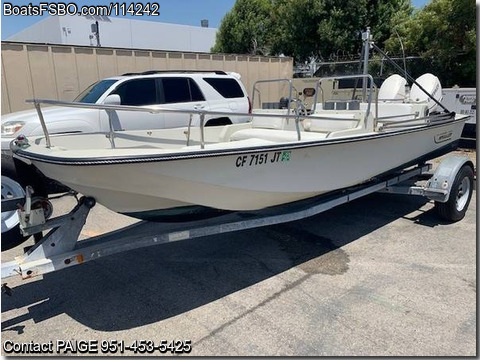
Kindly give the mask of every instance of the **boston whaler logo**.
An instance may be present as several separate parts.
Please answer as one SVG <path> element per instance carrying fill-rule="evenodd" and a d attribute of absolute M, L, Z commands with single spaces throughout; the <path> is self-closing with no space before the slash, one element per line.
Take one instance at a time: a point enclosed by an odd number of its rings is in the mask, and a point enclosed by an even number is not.
<path fill-rule="evenodd" d="M 434 139 L 435 143 L 441 143 L 450 140 L 452 137 L 452 131 L 447 131 L 435 135 Z"/>

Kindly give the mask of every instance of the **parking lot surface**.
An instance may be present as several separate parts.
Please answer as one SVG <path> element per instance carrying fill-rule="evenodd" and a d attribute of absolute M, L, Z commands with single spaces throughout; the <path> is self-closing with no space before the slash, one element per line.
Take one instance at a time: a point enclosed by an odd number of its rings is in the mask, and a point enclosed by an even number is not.
<path fill-rule="evenodd" d="M 465 218 L 460 222 L 449 224 L 437 219 L 432 203 L 423 198 L 386 194 L 374 194 L 313 217 L 291 223 L 156 246 L 115 255 L 65 270 L 24 281 L 14 278 L 6 281 L 13 290 L 13 296 L 2 295 L 2 343 L 44 343 L 70 340 L 121 341 L 128 345 L 137 340 L 153 341 L 156 345 L 162 340 L 191 340 L 191 355 L 271 356 L 276 355 L 319 356 L 387 355 L 406 356 L 476 356 L 476 191 Z M 82 236 L 89 237 L 130 224 L 136 220 L 110 212 L 98 204 L 90 214 Z M 53 205 L 61 212 L 70 210 L 74 204 L 73 199 L 57 199 Z M 21 253 L 21 247 L 2 253 L 2 261 L 10 260 Z M 141 355 L 125 350 L 123 355 Z"/>

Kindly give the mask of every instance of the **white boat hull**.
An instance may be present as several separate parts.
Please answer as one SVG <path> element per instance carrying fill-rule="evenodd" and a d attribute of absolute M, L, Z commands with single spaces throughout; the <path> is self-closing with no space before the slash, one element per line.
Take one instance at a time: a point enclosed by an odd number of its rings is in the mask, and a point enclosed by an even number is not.
<path fill-rule="evenodd" d="M 155 161 L 115 162 L 90 165 L 86 164 L 51 163 L 31 158 L 32 164 L 49 177 L 58 181 L 87 196 L 93 197 L 100 203 L 114 211 L 134 215 L 140 213 L 192 206 L 199 206 L 227 210 L 255 210 L 304 199 L 362 183 L 378 175 L 406 165 L 425 157 L 433 158 L 437 153 L 451 151 L 454 143 L 459 139 L 463 126 L 463 120 L 444 124 L 388 133 L 382 133 L 306 143 L 299 142 L 255 149 L 234 150 L 227 152 L 196 152 L 194 156 Z"/>

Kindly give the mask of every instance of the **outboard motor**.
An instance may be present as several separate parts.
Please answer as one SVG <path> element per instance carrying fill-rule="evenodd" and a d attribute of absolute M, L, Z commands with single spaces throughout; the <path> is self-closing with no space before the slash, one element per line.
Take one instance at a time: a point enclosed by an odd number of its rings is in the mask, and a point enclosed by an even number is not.
<path fill-rule="evenodd" d="M 382 84 L 379 90 L 378 99 L 380 101 L 401 101 L 405 100 L 405 88 L 407 83 L 406 79 L 401 76 L 397 74 L 395 74 L 388 77 Z"/>
<path fill-rule="evenodd" d="M 422 86 L 429 94 L 439 102 L 441 102 L 443 97 L 442 91 L 442 87 L 438 78 L 430 73 L 426 73 L 416 79 L 416 82 Z M 410 93 L 410 101 L 415 103 L 427 103 L 428 105 L 429 113 L 442 111 L 441 110 L 440 106 L 415 84 L 413 84 Z"/>

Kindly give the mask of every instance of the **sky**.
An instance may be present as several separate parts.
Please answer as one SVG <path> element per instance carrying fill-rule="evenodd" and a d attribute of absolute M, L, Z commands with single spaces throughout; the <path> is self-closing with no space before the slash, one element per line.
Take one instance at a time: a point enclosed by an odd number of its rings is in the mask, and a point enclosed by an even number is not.
<path fill-rule="evenodd" d="M 225 14 L 233 7 L 235 0 L 152 0 L 160 5 L 160 16 L 146 16 L 138 17 L 126 16 L 131 19 L 154 21 L 187 25 L 200 26 L 200 19 L 209 19 L 209 27 L 217 28 Z M 14 34 L 45 18 L 48 15 L 40 16 L 4 16 L 4 3 L 8 2 L 14 5 L 27 5 L 31 2 L 34 6 L 42 2 L 48 2 L 48 0 L 14 0 L 2 1 L 1 28 L 1 39 L 5 40 Z M 115 1 L 93 1 L 78 0 L 74 1 L 64 1 L 65 3 L 74 2 L 79 6 L 108 4 Z M 430 0 L 412 0 L 414 7 L 422 7 Z M 130 4 L 131 0 L 125 3 Z M 119 0 L 115 3 L 121 3 Z"/>

